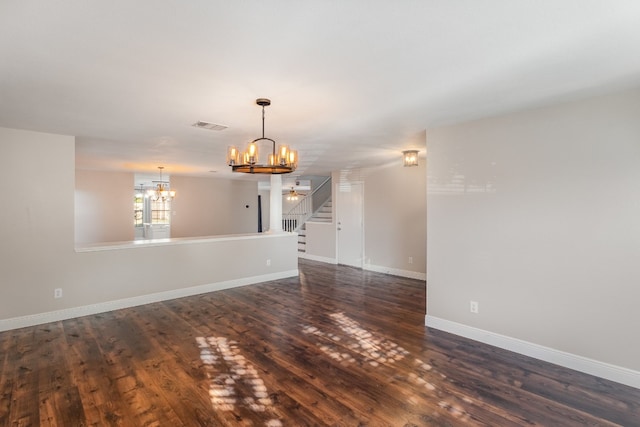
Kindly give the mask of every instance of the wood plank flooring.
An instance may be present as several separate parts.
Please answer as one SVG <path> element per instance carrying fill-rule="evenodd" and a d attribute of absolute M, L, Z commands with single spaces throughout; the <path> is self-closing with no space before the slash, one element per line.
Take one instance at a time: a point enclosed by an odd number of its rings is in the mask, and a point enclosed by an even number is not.
<path fill-rule="evenodd" d="M 460 425 L 509 426 L 640 426 L 640 391 L 425 327 L 425 282 L 300 259 L 300 277 L 276 281 L 0 333 L 0 426 L 455 426 Z"/>

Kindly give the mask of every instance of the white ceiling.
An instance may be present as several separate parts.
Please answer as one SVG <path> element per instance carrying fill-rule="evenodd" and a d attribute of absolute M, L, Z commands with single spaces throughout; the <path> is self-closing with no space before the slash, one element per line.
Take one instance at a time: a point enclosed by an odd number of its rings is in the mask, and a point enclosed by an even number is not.
<path fill-rule="evenodd" d="M 299 149 L 301 161 L 297 175 L 325 175 L 334 170 L 378 165 L 400 160 L 401 149 L 424 147 L 424 130 L 434 126 L 640 84 L 640 2 L 636 0 L 475 0 L 401 1 L 343 0 L 267 1 L 159 0 L 59 1 L 0 0 L 0 126 L 77 135 L 77 168 L 153 172 L 162 164 L 166 173 L 231 177 L 224 160 L 227 145 L 241 145 L 261 135 L 261 112 L 254 99 L 267 96 L 273 103 L 266 111 L 266 136 Z M 198 120 L 227 125 L 226 131 L 210 131 L 190 126 Z"/>

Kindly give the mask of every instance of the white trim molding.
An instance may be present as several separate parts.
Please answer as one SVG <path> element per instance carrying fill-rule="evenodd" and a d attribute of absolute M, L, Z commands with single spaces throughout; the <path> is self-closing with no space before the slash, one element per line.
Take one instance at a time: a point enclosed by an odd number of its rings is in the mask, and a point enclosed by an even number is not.
<path fill-rule="evenodd" d="M 337 264 L 337 259 L 333 258 L 324 257 L 310 254 L 301 252 L 299 252 L 297 257 L 314 261 L 322 262 L 330 264 Z"/>
<path fill-rule="evenodd" d="M 364 264 L 363 269 L 380 273 L 388 274 L 403 277 L 426 281 L 426 273 L 417 272 L 413 271 L 399 269 L 388 267 L 380 266 L 369 264 Z"/>
<path fill-rule="evenodd" d="M 152 303 L 201 294 L 237 287 L 255 284 L 263 282 L 298 276 L 298 269 L 237 279 L 156 293 L 78 307 L 0 320 L 0 332 L 20 328 L 49 323 L 83 316 L 96 314 L 121 309 Z"/>
<path fill-rule="evenodd" d="M 425 326 L 440 330 L 514 352 L 571 369 L 592 375 L 640 389 L 640 372 L 626 368 L 602 362 L 533 343 L 495 333 L 433 316 L 425 315 Z"/>
<path fill-rule="evenodd" d="M 244 234 L 209 236 L 196 237 L 176 238 L 146 239 L 129 241 L 88 244 L 77 244 L 74 251 L 78 253 L 89 252 L 95 252 L 111 250 L 131 249 L 163 246 L 201 244 L 229 241 L 248 240 L 256 239 L 275 238 L 281 237 L 288 234 L 297 236 L 299 233 L 281 231 L 281 232 L 250 233 Z"/>

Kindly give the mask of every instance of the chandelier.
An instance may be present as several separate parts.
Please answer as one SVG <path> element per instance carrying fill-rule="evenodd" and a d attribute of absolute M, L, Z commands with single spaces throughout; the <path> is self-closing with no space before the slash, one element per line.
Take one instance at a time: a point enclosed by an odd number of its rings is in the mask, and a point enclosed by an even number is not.
<path fill-rule="evenodd" d="M 164 168 L 163 166 L 157 166 L 160 171 L 160 181 L 152 181 L 153 183 L 157 183 L 156 187 L 148 190 L 147 195 L 154 201 L 159 201 L 159 200 L 163 202 L 171 200 L 175 197 L 177 191 L 169 189 L 169 181 L 162 181 L 162 172 Z"/>
<path fill-rule="evenodd" d="M 246 150 L 242 153 L 234 146 L 228 147 L 227 156 L 227 164 L 232 167 L 233 172 L 269 174 L 280 174 L 291 173 L 297 168 L 298 160 L 297 151 L 289 149 L 288 145 L 280 145 L 276 152 L 276 142 L 272 139 L 264 137 L 265 107 L 271 105 L 271 100 L 264 98 L 260 98 L 256 100 L 256 104 L 262 107 L 262 137 L 255 139 L 249 143 Z M 257 142 L 265 140 L 272 142 L 272 150 L 263 164 L 259 160 L 259 152 Z"/>

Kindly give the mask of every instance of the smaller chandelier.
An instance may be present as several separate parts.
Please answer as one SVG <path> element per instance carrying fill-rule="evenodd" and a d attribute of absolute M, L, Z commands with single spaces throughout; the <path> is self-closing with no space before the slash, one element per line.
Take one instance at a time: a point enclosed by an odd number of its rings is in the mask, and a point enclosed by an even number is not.
<path fill-rule="evenodd" d="M 256 104 L 262 107 L 262 137 L 256 139 L 249 143 L 246 150 L 242 153 L 234 146 L 228 147 L 227 156 L 227 164 L 232 167 L 233 172 L 269 174 L 280 174 L 291 173 L 297 168 L 298 160 L 297 151 L 291 150 L 285 145 L 280 145 L 276 152 L 276 142 L 272 139 L 264 137 L 265 106 L 270 106 L 271 100 L 264 98 L 260 98 L 256 100 Z M 262 163 L 259 160 L 259 152 L 257 142 L 265 140 L 272 142 L 272 152 L 267 157 L 266 162 Z"/>
<path fill-rule="evenodd" d="M 403 165 L 406 167 L 414 166 L 418 166 L 418 150 L 404 150 L 406 151 L 402 151 L 403 155 Z"/>
<path fill-rule="evenodd" d="M 171 200 L 176 196 L 176 190 L 170 190 L 168 184 L 170 183 L 167 181 L 162 181 L 162 172 L 164 168 L 162 165 L 157 168 L 160 170 L 160 181 L 154 181 L 152 182 L 157 183 L 156 187 L 147 191 L 147 195 L 154 201 L 159 201 L 159 200 L 163 202 Z"/>

